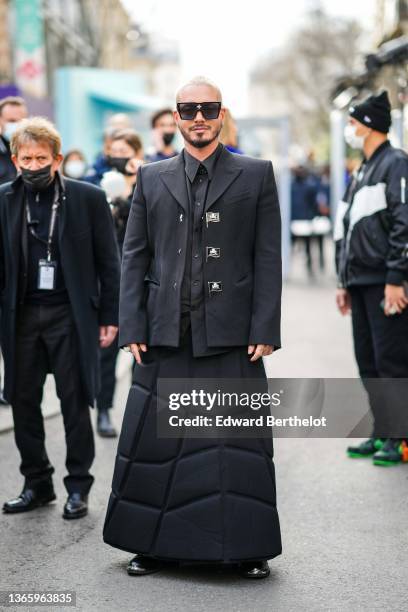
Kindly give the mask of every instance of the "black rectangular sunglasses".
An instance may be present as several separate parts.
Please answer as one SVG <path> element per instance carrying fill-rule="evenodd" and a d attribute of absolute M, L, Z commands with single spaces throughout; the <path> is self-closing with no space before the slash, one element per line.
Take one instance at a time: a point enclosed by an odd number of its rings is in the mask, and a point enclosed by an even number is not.
<path fill-rule="evenodd" d="M 206 120 L 210 120 L 218 118 L 220 112 L 221 106 L 221 102 L 203 102 L 199 103 L 191 102 L 186 102 L 184 103 L 177 103 L 177 109 L 182 120 L 193 120 L 196 116 L 197 112 L 200 111 Z"/>

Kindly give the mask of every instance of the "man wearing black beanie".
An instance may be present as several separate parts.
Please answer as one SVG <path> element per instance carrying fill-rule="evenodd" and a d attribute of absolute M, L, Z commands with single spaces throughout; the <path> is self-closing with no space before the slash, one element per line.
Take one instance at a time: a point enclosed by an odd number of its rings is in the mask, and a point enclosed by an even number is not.
<path fill-rule="evenodd" d="M 406 405 L 408 370 L 408 204 L 407 182 L 408 178 L 408 155 L 402 150 L 393 147 L 387 138 L 391 123 L 391 107 L 387 92 L 383 91 L 377 95 L 373 95 L 349 108 L 349 122 L 345 129 L 345 139 L 352 148 L 362 149 L 364 156 L 362 164 L 348 185 L 343 201 L 339 203 L 334 233 L 336 244 L 336 264 L 338 276 L 337 305 L 343 315 L 351 311 L 355 354 L 362 380 L 368 395 L 374 422 L 373 436 L 360 444 L 347 448 L 350 457 L 372 457 L 375 465 L 391 465 L 400 462 L 406 454 L 402 452 L 408 437 L 408 410 Z"/>

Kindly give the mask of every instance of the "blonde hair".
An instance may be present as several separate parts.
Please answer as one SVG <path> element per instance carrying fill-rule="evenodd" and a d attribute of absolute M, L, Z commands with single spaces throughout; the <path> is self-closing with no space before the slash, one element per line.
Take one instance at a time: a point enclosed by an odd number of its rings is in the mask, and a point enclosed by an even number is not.
<path fill-rule="evenodd" d="M 206 86 L 212 88 L 216 93 L 218 101 L 222 102 L 222 96 L 220 88 L 214 83 L 206 77 L 202 76 L 196 76 L 185 84 L 177 91 L 176 98 L 176 102 L 180 102 L 180 97 L 183 90 L 189 87 Z"/>
<path fill-rule="evenodd" d="M 220 134 L 220 142 L 225 145 L 237 147 L 238 143 L 237 132 L 237 128 L 234 120 L 228 108 L 226 110 L 224 117 L 223 125 Z"/>
<path fill-rule="evenodd" d="M 35 142 L 44 142 L 50 145 L 54 158 L 61 153 L 61 138 L 53 123 L 44 117 L 38 117 L 26 118 L 19 122 L 18 127 L 12 137 L 10 144 L 11 153 L 16 156 L 21 145 L 34 141 Z"/>

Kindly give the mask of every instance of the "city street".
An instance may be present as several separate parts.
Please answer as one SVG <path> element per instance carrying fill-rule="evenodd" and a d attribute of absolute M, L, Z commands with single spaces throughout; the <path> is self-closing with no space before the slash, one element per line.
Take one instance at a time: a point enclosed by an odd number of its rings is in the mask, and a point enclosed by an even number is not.
<path fill-rule="evenodd" d="M 1 551 L 0 590 L 19 589 L 76 591 L 77 609 L 86 611 L 139 610 L 146 612 L 162 610 L 225 610 L 237 612 L 273 610 L 359 610 L 402 609 L 406 594 L 408 534 L 402 527 L 406 520 L 408 464 L 389 469 L 374 467 L 369 460 L 349 460 L 345 454 L 346 440 L 278 439 L 275 444 L 278 496 L 283 542 L 283 555 L 270 562 L 271 577 L 262 581 L 244 581 L 230 571 L 220 572 L 202 568 L 171 570 L 143 578 L 126 576 L 126 564 L 131 555 L 105 545 L 102 540 L 102 529 L 114 463 L 116 440 L 97 438 L 97 453 L 93 470 L 96 480 L 90 499 L 90 515 L 78 521 L 64 521 L 61 516 L 65 493 L 62 483 L 64 472 L 64 439 L 61 416 L 46 419 L 47 449 L 56 469 L 54 479 L 58 500 L 47 507 L 18 516 L 0 515 Z M 296 272 L 285 288 L 283 310 L 284 349 L 267 360 L 268 376 L 356 376 L 351 344 L 350 321 L 337 315 L 334 306 L 333 279 L 329 277 L 311 284 Z M 1 489 L 2 501 L 19 493 L 22 482 L 18 472 L 18 456 L 11 431 L 0 434 Z M 114 414 L 115 423 L 119 428 L 129 383 L 127 364 L 122 360 Z M 47 400 L 57 406 L 52 392 Z"/>

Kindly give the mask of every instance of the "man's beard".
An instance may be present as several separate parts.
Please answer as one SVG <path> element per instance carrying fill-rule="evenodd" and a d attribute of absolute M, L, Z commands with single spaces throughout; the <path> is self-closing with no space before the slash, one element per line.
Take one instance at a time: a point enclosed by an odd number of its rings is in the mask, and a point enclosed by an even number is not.
<path fill-rule="evenodd" d="M 199 149 L 204 148 L 213 142 L 217 139 L 220 133 L 222 125 L 216 131 L 211 138 L 205 138 L 194 140 L 191 137 L 189 132 L 181 128 L 179 128 L 181 132 L 184 139 L 190 144 L 194 147 Z"/>

